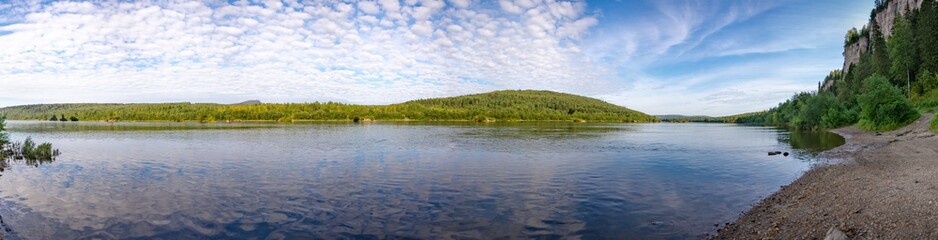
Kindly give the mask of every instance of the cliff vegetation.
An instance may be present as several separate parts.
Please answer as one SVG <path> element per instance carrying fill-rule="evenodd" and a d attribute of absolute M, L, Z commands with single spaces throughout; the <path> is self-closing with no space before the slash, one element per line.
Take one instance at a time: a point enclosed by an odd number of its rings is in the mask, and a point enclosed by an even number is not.
<path fill-rule="evenodd" d="M 895 129 L 910 123 L 923 112 L 934 112 L 938 106 L 938 41 L 938 3 L 931 0 L 876 0 L 876 7 L 871 14 L 870 24 L 860 30 L 850 29 L 845 37 L 845 69 L 832 71 L 817 92 L 805 92 L 797 94 L 791 99 L 768 111 L 741 118 L 736 122 L 745 123 L 780 125 L 803 129 L 835 128 L 859 123 L 862 129 L 879 131 Z M 860 51 L 856 51 L 856 62 L 852 63 L 848 53 L 861 46 Z"/>

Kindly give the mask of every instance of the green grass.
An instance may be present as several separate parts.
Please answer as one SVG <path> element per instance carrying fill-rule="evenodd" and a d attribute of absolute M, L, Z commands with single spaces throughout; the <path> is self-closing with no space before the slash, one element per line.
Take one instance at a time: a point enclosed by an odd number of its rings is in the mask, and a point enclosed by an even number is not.
<path fill-rule="evenodd" d="M 929 92 L 921 96 L 918 96 L 912 99 L 911 103 L 912 102 L 916 109 L 922 112 L 938 112 L 938 89 Z"/>
<path fill-rule="evenodd" d="M 932 132 L 938 132 L 938 117 L 937 117 L 931 120 L 931 128 Z"/>
<path fill-rule="evenodd" d="M 938 113 L 938 89 L 929 92 L 920 96 L 915 97 L 912 102 L 916 109 L 923 113 Z M 931 130 L 938 133 L 938 116 L 932 120 L 931 125 Z"/>

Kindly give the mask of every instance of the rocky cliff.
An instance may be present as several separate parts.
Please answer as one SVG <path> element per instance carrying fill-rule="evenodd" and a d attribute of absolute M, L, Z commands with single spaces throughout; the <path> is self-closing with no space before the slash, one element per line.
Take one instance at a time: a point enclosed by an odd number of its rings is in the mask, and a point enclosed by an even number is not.
<path fill-rule="evenodd" d="M 887 38 L 891 36 L 894 22 L 897 15 L 901 16 L 913 10 L 919 9 L 925 0 L 888 0 L 885 6 L 878 9 L 875 15 L 871 16 L 870 22 L 868 26 L 875 24 L 879 26 L 884 37 Z M 844 73 L 848 73 L 852 64 L 858 63 L 861 55 L 870 50 L 869 36 L 865 35 L 860 37 L 860 40 L 851 44 L 845 46 L 843 54 L 844 58 L 844 63 L 842 69 Z M 834 83 L 834 81 L 823 82 L 822 90 L 828 90 Z"/>
<path fill-rule="evenodd" d="M 924 0 L 890 0 L 884 10 L 877 12 L 873 20 L 880 26 L 884 37 L 889 37 L 892 33 L 893 24 L 897 15 L 903 15 L 916 9 L 920 8 Z"/>
<path fill-rule="evenodd" d="M 842 69 L 845 73 L 849 71 L 851 65 L 859 62 L 860 55 L 865 52 L 869 49 L 869 38 L 864 36 L 860 38 L 858 42 L 845 46 L 844 53 L 843 52 L 844 58 L 844 64 Z"/>

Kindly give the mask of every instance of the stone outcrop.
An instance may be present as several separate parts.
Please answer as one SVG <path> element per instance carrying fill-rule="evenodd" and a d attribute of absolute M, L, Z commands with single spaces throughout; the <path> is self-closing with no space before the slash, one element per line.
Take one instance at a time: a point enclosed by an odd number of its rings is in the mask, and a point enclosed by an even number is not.
<path fill-rule="evenodd" d="M 884 9 L 876 13 L 870 20 L 869 26 L 873 25 L 874 23 L 878 25 L 884 37 L 887 38 L 892 35 L 893 26 L 896 16 L 900 16 L 907 13 L 920 8 L 922 4 L 925 0 L 889 0 Z M 861 55 L 870 50 L 870 41 L 869 36 L 861 36 L 859 41 L 845 46 L 843 54 L 844 58 L 844 63 L 842 69 L 844 73 L 848 73 L 852 64 L 858 63 Z M 823 83 L 822 90 L 827 90 L 837 81 L 828 81 Z"/>
<path fill-rule="evenodd" d="M 884 37 L 891 36 L 894 23 L 896 16 L 905 14 L 921 7 L 924 0 L 890 0 L 885 9 L 877 13 L 874 20 L 881 28 Z"/>
<path fill-rule="evenodd" d="M 869 38 L 864 36 L 860 38 L 860 40 L 855 43 L 845 46 L 844 54 L 844 59 L 843 72 L 849 72 L 850 66 L 859 62 L 860 56 L 861 54 L 866 52 L 869 48 Z"/>

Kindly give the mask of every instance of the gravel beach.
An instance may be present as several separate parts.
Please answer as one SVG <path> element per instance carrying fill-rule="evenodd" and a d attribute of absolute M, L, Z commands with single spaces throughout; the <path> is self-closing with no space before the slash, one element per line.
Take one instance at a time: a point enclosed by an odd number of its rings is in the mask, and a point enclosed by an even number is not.
<path fill-rule="evenodd" d="M 867 132 L 851 127 L 832 130 L 847 139 L 847 144 L 821 154 L 832 163 L 817 166 L 807 172 L 799 179 L 770 196 L 745 213 L 734 223 L 730 223 L 719 230 L 713 239 L 824 239 L 831 228 L 835 228 L 853 239 L 938 239 L 938 137 L 927 129 L 933 116 L 929 113 L 907 127 L 892 132 L 876 133 Z"/>

